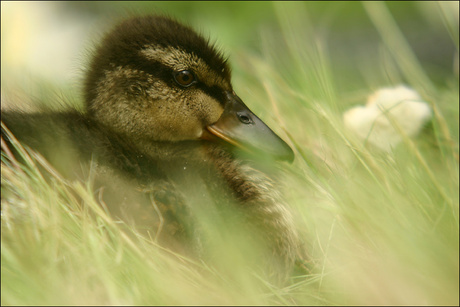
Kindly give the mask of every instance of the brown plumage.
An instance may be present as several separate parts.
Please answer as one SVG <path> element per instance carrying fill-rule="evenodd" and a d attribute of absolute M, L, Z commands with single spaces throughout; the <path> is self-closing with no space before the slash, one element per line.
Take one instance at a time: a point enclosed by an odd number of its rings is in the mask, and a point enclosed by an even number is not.
<path fill-rule="evenodd" d="M 262 154 L 289 161 L 294 157 L 291 149 L 248 109 L 233 90 L 230 79 L 230 68 L 221 54 L 203 38 L 191 29 L 167 17 L 147 16 L 128 19 L 120 24 L 102 40 L 89 66 L 85 83 L 85 111 L 44 112 L 29 114 L 11 111 L 3 112 L 2 119 L 6 125 L 20 141 L 44 155 L 59 171 L 69 178 L 84 177 L 90 164 L 97 170 L 93 185 L 97 188 L 104 187 L 103 199 L 115 217 L 133 222 L 139 230 L 147 232 L 162 243 L 172 248 L 190 250 L 202 255 L 213 241 L 221 237 L 206 233 L 206 223 L 210 222 L 220 226 L 224 234 L 236 232 L 250 233 L 252 242 L 261 248 L 260 256 L 283 272 L 288 272 L 292 266 L 298 251 L 298 240 L 291 214 L 284 204 L 273 180 L 255 160 Z M 234 149 L 238 147 L 250 152 L 252 156 L 244 158 Z M 204 215 L 209 217 L 205 224 L 200 218 Z M 2 137 L 8 140 L 2 129 Z"/>

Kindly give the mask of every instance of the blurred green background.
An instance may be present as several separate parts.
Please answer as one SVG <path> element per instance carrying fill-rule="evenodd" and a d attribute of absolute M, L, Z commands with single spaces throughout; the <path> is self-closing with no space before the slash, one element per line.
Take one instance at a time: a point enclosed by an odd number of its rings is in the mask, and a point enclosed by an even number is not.
<path fill-rule="evenodd" d="M 244 68 L 244 63 L 238 62 L 240 57 L 248 53 L 275 57 L 274 66 L 290 84 L 295 84 L 297 71 L 292 70 L 292 57 L 288 56 L 288 46 L 278 19 L 292 18 L 292 29 L 305 46 L 312 46 L 321 42 L 328 57 L 333 79 L 339 92 L 347 92 L 361 89 L 365 86 L 382 86 L 381 67 L 376 58 L 382 56 L 381 38 L 361 2 L 339 1 L 335 2 L 323 1 L 300 2 L 226 1 L 192 1 L 124 2 L 72 1 L 68 2 L 2 2 L 2 87 L 24 86 L 24 76 L 30 76 L 62 85 L 78 86 L 88 52 L 101 35 L 121 17 L 133 14 L 157 13 L 170 15 L 188 23 L 208 36 L 229 56 L 237 77 Z M 458 1 L 440 3 L 425 1 L 397 1 L 385 3 L 407 41 L 429 76 L 438 85 L 442 87 L 458 62 L 456 47 L 459 37 L 449 37 L 448 25 L 441 19 L 443 15 L 458 22 Z M 306 91 L 316 91 L 308 84 L 296 84 Z M 451 29 L 454 36 L 455 30 Z"/>

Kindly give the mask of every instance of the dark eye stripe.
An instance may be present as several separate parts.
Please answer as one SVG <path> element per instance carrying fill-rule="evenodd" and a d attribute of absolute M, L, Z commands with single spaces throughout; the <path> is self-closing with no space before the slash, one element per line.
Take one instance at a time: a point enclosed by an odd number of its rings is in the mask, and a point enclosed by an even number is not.
<path fill-rule="evenodd" d="M 200 89 L 205 93 L 211 97 L 212 97 L 217 101 L 223 106 L 225 105 L 225 101 L 226 97 L 223 89 L 217 86 L 208 86 L 202 83 L 198 83 L 196 86 Z"/>
<path fill-rule="evenodd" d="M 145 72 L 155 77 L 160 79 L 164 82 L 169 86 L 174 87 L 180 86 L 174 81 L 174 74 L 178 73 L 170 67 L 158 61 L 146 61 L 143 57 L 138 61 L 136 61 L 136 65 L 129 65 L 130 68 L 140 70 Z M 214 85 L 213 86 L 209 86 L 202 82 L 198 81 L 197 83 L 188 88 L 180 87 L 185 90 L 189 90 L 192 88 L 197 88 L 203 91 L 203 92 L 217 100 L 223 107 L 225 103 L 225 97 L 224 90 L 218 86 Z"/>
<path fill-rule="evenodd" d="M 136 70 L 140 70 L 155 77 L 156 78 L 160 79 L 172 87 L 174 83 L 173 76 L 174 70 L 160 62 L 155 62 L 142 60 L 136 62 L 136 65 L 129 65 L 129 67 Z"/>

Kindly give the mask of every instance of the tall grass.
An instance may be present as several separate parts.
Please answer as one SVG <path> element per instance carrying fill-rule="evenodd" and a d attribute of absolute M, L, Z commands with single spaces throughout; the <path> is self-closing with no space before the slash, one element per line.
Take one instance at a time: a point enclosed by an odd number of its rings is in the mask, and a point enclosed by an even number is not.
<path fill-rule="evenodd" d="M 296 159 L 293 165 L 282 165 L 284 194 L 296 215 L 299 226 L 309 250 L 311 273 L 294 277 L 288 285 L 280 287 L 271 284 L 249 269 L 239 270 L 224 263 L 209 264 L 175 254 L 136 234 L 135 230 L 112 219 L 98 202 L 98 197 L 85 182 L 70 182 L 62 178 L 37 154 L 24 148 L 25 165 L 21 166 L 2 157 L 2 255 L 1 274 L 2 305 L 40 305 L 53 304 L 74 305 L 95 304 L 202 305 L 206 304 L 349 305 L 362 304 L 455 305 L 459 304 L 459 280 L 458 77 L 453 70 L 445 85 L 435 84 L 419 61 L 384 3 L 364 2 L 363 8 L 380 35 L 380 52 L 362 60 L 363 67 L 370 58 L 381 70 L 372 72 L 357 64 L 372 85 L 356 82 L 354 89 L 344 90 L 338 85 L 347 72 L 337 70 L 329 52 L 327 36 L 317 30 L 308 13 L 308 3 L 272 4 L 278 31 L 261 31 L 260 54 L 251 51 L 233 58 L 235 87 L 250 107 L 296 149 Z M 341 117 L 343 111 L 352 104 L 362 104 L 374 88 L 403 81 L 418 91 L 434 110 L 434 118 L 419 138 L 404 138 L 404 142 L 389 152 L 382 152 L 365 144 L 344 128 Z M 442 3 L 437 11 L 447 31 L 453 32 L 458 53 L 458 25 L 447 15 Z M 52 174 L 46 181 L 43 173 Z"/>

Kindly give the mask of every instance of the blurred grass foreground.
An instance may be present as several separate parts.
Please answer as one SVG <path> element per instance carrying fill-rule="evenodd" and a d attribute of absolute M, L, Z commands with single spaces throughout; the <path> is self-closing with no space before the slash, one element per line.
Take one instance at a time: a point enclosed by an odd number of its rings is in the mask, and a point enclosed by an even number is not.
<path fill-rule="evenodd" d="M 28 164 L 21 167 L 2 163 L 2 200 L 1 281 L 1 305 L 310 305 L 459 305 L 459 182 L 458 153 L 459 123 L 458 52 L 459 32 L 458 2 L 174 2 L 37 2 L 2 2 L 2 107 L 34 108 L 29 104 L 36 99 L 81 107 L 81 72 L 92 44 L 118 17 L 135 12 L 166 13 L 186 22 L 210 36 L 230 57 L 235 88 L 246 103 L 296 150 L 296 161 L 291 165 L 280 165 L 284 173 L 284 195 L 295 212 L 310 255 L 311 273 L 294 277 L 288 285 L 279 287 L 253 276 L 251 271 L 226 266 L 224 260 L 216 267 L 173 254 L 119 226 L 97 202 L 97 197 L 84 182 L 70 182 L 63 179 L 33 152 L 24 152 Z M 357 108 L 351 121 L 358 129 L 345 124 L 352 108 Z M 45 181 L 42 172 L 51 172 L 52 181 Z M 373 107 L 373 120 L 366 117 Z M 395 88 L 404 94 L 392 94 Z"/>

